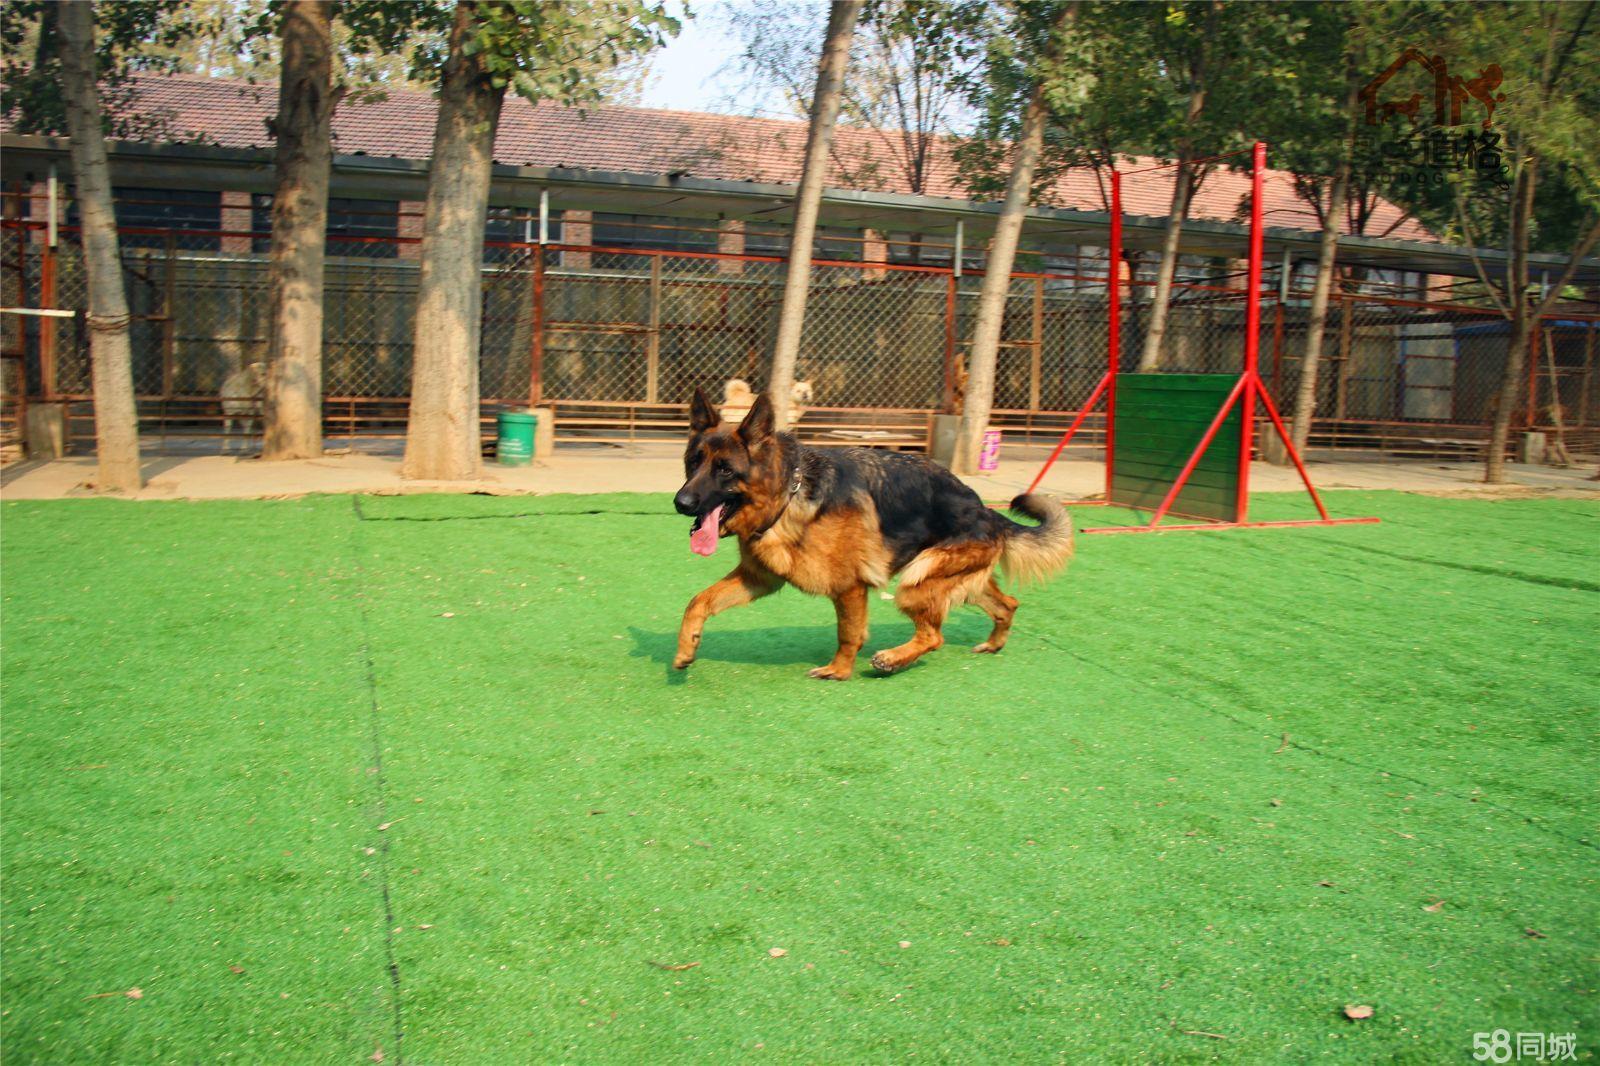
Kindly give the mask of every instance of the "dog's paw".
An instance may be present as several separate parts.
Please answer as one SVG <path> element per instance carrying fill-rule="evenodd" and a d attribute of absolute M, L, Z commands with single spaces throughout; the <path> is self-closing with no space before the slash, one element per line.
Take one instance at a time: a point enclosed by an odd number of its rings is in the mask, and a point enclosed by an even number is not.
<path fill-rule="evenodd" d="M 986 641 L 973 647 L 972 652 L 980 654 L 996 654 L 1001 651 L 1001 647 Z"/>
<path fill-rule="evenodd" d="M 694 662 L 695 658 L 692 654 L 687 655 L 679 653 L 674 659 L 672 664 L 674 669 L 681 670 L 685 669 Z"/>
<path fill-rule="evenodd" d="M 892 674 L 903 668 L 901 664 L 886 652 L 878 652 L 872 656 L 871 661 L 873 668 L 883 674 Z"/>
<path fill-rule="evenodd" d="M 815 679 L 841 681 L 849 680 L 852 675 L 851 669 L 836 669 L 832 664 L 808 670 L 808 676 Z"/>

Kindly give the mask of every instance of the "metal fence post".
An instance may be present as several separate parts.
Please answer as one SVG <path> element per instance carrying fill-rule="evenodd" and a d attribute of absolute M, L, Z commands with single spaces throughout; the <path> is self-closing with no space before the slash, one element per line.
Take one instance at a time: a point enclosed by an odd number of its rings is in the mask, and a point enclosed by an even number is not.
<path fill-rule="evenodd" d="M 540 243 L 534 250 L 534 266 L 532 280 L 530 313 L 532 318 L 530 364 L 530 384 L 529 407 L 538 407 L 542 401 L 542 373 L 544 349 L 544 289 L 545 245 Z"/>
<path fill-rule="evenodd" d="M 39 321 L 39 363 L 43 400 L 51 402 L 57 394 L 56 333 L 56 318 L 44 315 Z M 41 253 L 40 276 L 40 307 L 46 309 L 51 309 L 57 306 L 56 300 L 57 250 L 54 242 L 46 242 Z"/>
<path fill-rule="evenodd" d="M 1340 315 L 1340 344 L 1336 378 L 1335 399 L 1335 420 L 1343 420 L 1346 416 L 1349 372 L 1352 361 L 1351 357 L 1353 309 L 1351 300 L 1348 296 L 1341 294 L 1338 304 Z"/>
<path fill-rule="evenodd" d="M 957 271 L 953 269 L 946 276 L 945 325 L 945 341 L 942 408 L 947 413 L 961 413 L 955 409 L 955 373 L 957 330 L 956 320 L 957 300 Z"/>
<path fill-rule="evenodd" d="M 1585 330 L 1585 347 L 1579 399 L 1579 407 L 1577 421 L 1577 425 L 1587 425 L 1589 418 L 1590 396 L 1595 358 L 1595 336 L 1600 330 L 1600 321 L 1589 321 Z"/>
<path fill-rule="evenodd" d="M 660 332 L 662 281 L 662 255 L 650 256 L 650 269 L 648 311 L 648 326 L 646 360 L 646 403 L 658 403 L 659 379 Z"/>
<path fill-rule="evenodd" d="M 1039 411 L 1041 404 L 1041 389 L 1044 280 L 1042 276 L 1034 278 L 1032 316 L 1029 403 L 1029 411 Z"/>
<path fill-rule="evenodd" d="M 1528 347 L 1525 360 L 1526 366 L 1526 404 L 1525 429 L 1531 431 L 1536 424 L 1539 407 L 1537 369 L 1539 360 L 1538 355 L 1542 341 L 1542 321 L 1536 317 L 1531 324 L 1528 335 Z M 1510 337 L 1508 332 L 1508 350 Z M 1509 360 L 1509 349 L 1506 356 Z"/>
<path fill-rule="evenodd" d="M 165 271 L 163 291 L 162 385 L 162 400 L 170 400 L 173 394 L 175 342 L 175 266 L 176 239 L 175 232 L 168 229 L 165 240 Z"/>

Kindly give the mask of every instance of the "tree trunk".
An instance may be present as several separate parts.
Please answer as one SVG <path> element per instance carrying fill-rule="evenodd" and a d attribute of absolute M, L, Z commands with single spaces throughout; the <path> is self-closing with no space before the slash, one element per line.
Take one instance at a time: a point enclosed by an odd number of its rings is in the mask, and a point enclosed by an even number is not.
<path fill-rule="evenodd" d="M 321 397 L 325 234 L 332 148 L 331 121 L 338 98 L 331 87 L 331 0 L 294 0 L 285 5 L 282 29 L 282 60 L 278 111 L 272 127 L 276 137 L 276 180 L 272 212 L 272 237 L 269 281 L 271 316 L 263 459 L 282 460 L 317 457 L 323 451 Z"/>
<path fill-rule="evenodd" d="M 781 308 L 768 385 L 777 428 L 786 428 L 790 423 L 791 395 L 810 282 L 813 240 L 833 132 L 841 102 L 841 92 L 853 31 L 863 0 L 835 0 L 832 6 L 813 99 L 804 165 L 796 196 L 794 223 Z"/>
<path fill-rule="evenodd" d="M 1346 112 L 1350 117 L 1346 131 L 1346 150 L 1336 167 L 1329 192 L 1329 203 L 1324 217 L 1319 251 L 1318 270 L 1314 285 L 1291 428 L 1291 440 L 1295 451 L 1304 454 L 1315 413 L 1317 383 L 1326 329 L 1327 313 L 1336 267 L 1340 223 L 1344 216 L 1352 169 L 1357 108 L 1361 86 L 1352 66 L 1347 72 Z M 1287 454 L 1283 454 L 1279 465 L 1289 465 L 1291 461 Z"/>
<path fill-rule="evenodd" d="M 1505 453 L 1509 438 L 1511 421 L 1518 408 L 1523 387 L 1533 323 L 1527 298 L 1528 276 L 1528 229 L 1531 218 L 1538 164 L 1537 157 L 1530 152 L 1521 162 L 1513 191 L 1509 232 L 1509 275 L 1506 286 L 1511 322 L 1504 378 L 1498 395 L 1485 469 L 1485 483 L 1497 484 L 1505 481 Z"/>
<path fill-rule="evenodd" d="M 479 346 L 481 326 L 481 267 L 494 139 L 505 90 L 493 86 L 478 57 L 464 53 L 477 20 L 477 2 L 462 0 L 457 4 L 448 57 L 443 73 L 422 237 L 419 288 L 414 337 L 413 385 L 402 477 L 415 479 L 468 480 L 481 475 L 479 383 Z"/>
<path fill-rule="evenodd" d="M 60 4 L 56 9 L 61 40 L 62 92 L 64 96 L 85 269 L 88 281 L 88 308 L 98 464 L 97 487 L 100 491 L 135 491 L 142 487 L 136 410 L 131 367 L 130 319 L 125 293 L 95 68 L 94 45 L 95 4 L 85 2 Z"/>
<path fill-rule="evenodd" d="M 1193 177 L 1189 160 L 1190 152 L 1186 147 L 1179 159 L 1172 198 L 1144 338 L 1144 342 L 1138 366 L 1139 372 L 1148 372 L 1158 368 L 1167 324 L 1171 290 L 1174 282 L 1183 225 L 1188 212 L 1193 190 Z"/>
<path fill-rule="evenodd" d="M 1036 86 L 1029 99 L 1001 212 L 988 249 L 969 358 L 965 398 L 951 470 L 964 474 L 976 473 L 978 458 L 992 407 L 998 349 L 1015 255 L 1030 196 L 1034 173 L 1041 154 L 1048 113 L 1041 86 Z"/>

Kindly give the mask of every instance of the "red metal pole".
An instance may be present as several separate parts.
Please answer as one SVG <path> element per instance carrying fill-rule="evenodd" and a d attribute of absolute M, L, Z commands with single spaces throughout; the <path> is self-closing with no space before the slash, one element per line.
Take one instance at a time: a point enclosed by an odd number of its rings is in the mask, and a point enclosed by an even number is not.
<path fill-rule="evenodd" d="M 1149 523 L 1150 528 L 1154 528 L 1163 518 L 1174 502 L 1222 425 L 1233 405 L 1244 391 L 1250 379 L 1242 374 L 1228 395 L 1217 415 Z"/>
<path fill-rule="evenodd" d="M 1378 524 L 1382 520 L 1376 517 L 1353 517 L 1348 518 L 1237 523 L 1211 522 L 1196 524 L 1178 524 L 1156 528 L 1148 526 L 1093 527 L 1080 530 L 1084 534 L 1161 533 L 1241 529 L 1306 527 L 1351 524 Z"/>
<path fill-rule="evenodd" d="M 1253 452 L 1256 388 L 1260 386 L 1259 369 L 1260 295 L 1263 249 L 1263 183 L 1266 160 L 1266 143 L 1257 141 L 1253 148 L 1251 217 L 1247 279 L 1244 361 L 1244 378 L 1252 384 L 1243 391 L 1239 469 L 1235 522 L 1247 522 L 1250 466 Z"/>
<path fill-rule="evenodd" d="M 1121 175 L 1114 165 L 1111 171 L 1110 227 L 1108 255 L 1108 359 L 1105 443 L 1105 470 L 1106 480 L 1105 497 L 1109 503 L 1111 498 L 1115 449 L 1115 434 L 1116 378 L 1120 371 L 1121 331 L 1122 204 L 1121 193 Z"/>
<path fill-rule="evenodd" d="M 45 315 L 39 321 L 39 353 L 41 388 L 43 399 L 47 402 L 52 401 L 57 391 L 56 336 L 55 318 Z M 47 243 L 41 251 L 40 288 L 40 307 L 47 309 L 56 308 L 56 247 Z"/>
<path fill-rule="evenodd" d="M 1102 394 L 1106 391 L 1114 376 L 1107 373 L 1099 382 L 1047 460 L 1026 491 L 1028 495 L 1035 491 L 1063 449 L 1077 431 Z"/>
<path fill-rule="evenodd" d="M 1538 385 L 1537 370 L 1541 341 L 1541 324 L 1536 318 L 1531 325 L 1529 332 L 1529 346 L 1526 355 L 1526 410 L 1525 429 L 1531 432 L 1536 424 L 1538 403 Z"/>
<path fill-rule="evenodd" d="M 957 301 L 957 281 L 954 266 L 947 278 L 945 317 L 945 343 L 944 364 L 943 407 L 947 413 L 960 414 L 955 408 L 955 397 L 954 393 L 957 332 L 956 323 Z"/>
<path fill-rule="evenodd" d="M 544 349 L 544 279 L 545 245 L 536 245 L 534 252 L 534 272 L 532 282 L 531 311 L 530 396 L 529 407 L 538 407 L 542 400 L 542 369 Z"/>
<path fill-rule="evenodd" d="M 1269 392 L 1262 388 L 1261 395 L 1264 406 L 1283 442 L 1306 488 L 1323 520 L 1331 520 L 1304 466 L 1300 456 L 1294 446 L 1290 434 L 1283 421 Z"/>

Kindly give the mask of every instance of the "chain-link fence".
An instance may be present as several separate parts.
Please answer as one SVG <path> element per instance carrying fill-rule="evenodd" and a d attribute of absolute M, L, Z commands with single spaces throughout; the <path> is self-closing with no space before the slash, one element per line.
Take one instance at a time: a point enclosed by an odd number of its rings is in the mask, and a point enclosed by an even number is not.
<path fill-rule="evenodd" d="M 607 439 L 678 430 L 695 387 L 719 398 L 734 378 L 764 389 L 781 297 L 784 262 L 776 255 L 494 240 L 485 254 L 480 379 L 485 408 L 533 403 L 556 407 L 561 439 Z M 959 406 L 982 276 L 950 262 L 875 262 L 857 251 L 855 260 L 825 259 L 816 263 L 796 375 L 801 434 L 924 445 L 931 414 Z M 1340 293 L 1330 306 L 1316 391 L 1316 443 L 1369 444 L 1432 438 L 1471 442 L 1486 435 L 1503 379 L 1510 333 L 1506 319 L 1486 309 Z M 122 263 L 131 312 L 135 386 L 145 429 L 186 439 L 221 431 L 220 393 L 231 375 L 266 359 L 269 309 L 267 238 L 260 233 L 125 229 Z M 326 268 L 324 382 L 330 435 L 399 432 L 410 387 L 418 265 L 416 240 L 397 236 L 342 240 L 331 246 Z M 1006 304 L 993 398 L 995 424 L 1041 441 L 1053 438 L 1106 372 L 1108 336 L 1104 252 L 1087 249 L 1072 259 L 1081 273 L 1043 271 L 1013 275 Z M 1595 317 L 1552 318 L 1539 331 L 1515 425 L 1529 428 L 1559 420 L 1580 436 L 1600 424 Z M 1247 302 L 1236 278 L 1218 284 L 1176 283 L 1150 371 L 1236 373 L 1242 366 Z M 38 221 L 7 220 L 0 249 L 7 305 L 85 309 L 85 278 L 75 228 L 63 227 L 53 248 Z M 81 314 L 64 320 L 6 316 L 5 352 L 31 397 L 82 402 L 92 394 L 87 335 Z M 1261 373 L 1285 414 L 1293 410 L 1303 359 L 1310 295 L 1292 291 L 1265 299 L 1259 340 Z M 1124 293 L 1121 369 L 1138 369 L 1153 329 L 1152 284 L 1137 275 Z"/>

